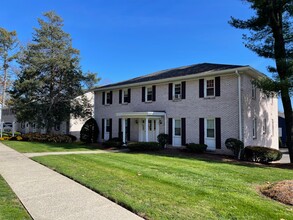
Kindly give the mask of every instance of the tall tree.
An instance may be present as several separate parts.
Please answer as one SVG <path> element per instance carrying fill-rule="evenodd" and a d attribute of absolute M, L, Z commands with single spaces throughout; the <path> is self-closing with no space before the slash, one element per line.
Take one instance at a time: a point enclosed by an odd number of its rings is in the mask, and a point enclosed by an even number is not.
<path fill-rule="evenodd" d="M 1 65 L 1 69 L 3 73 L 1 77 L 0 76 L 0 81 L 3 86 L 2 88 L 1 101 L 2 106 L 5 107 L 6 103 L 6 95 L 7 85 L 9 85 L 9 72 L 10 64 L 16 57 L 16 53 L 15 49 L 18 47 L 18 43 L 16 31 L 12 31 L 10 32 L 5 29 L 0 27 L 0 51 Z"/>
<path fill-rule="evenodd" d="M 79 50 L 72 48 L 72 41 L 70 35 L 63 31 L 63 19 L 53 12 L 46 12 L 43 19 L 38 19 L 40 28 L 34 28 L 33 40 L 23 50 L 19 56 L 18 61 L 20 68 L 20 73 L 14 83 L 11 95 L 16 116 L 18 121 L 26 121 L 31 123 L 35 123 L 38 127 L 45 127 L 49 134 L 53 126 L 63 121 L 68 121 L 71 115 L 78 117 L 83 117 L 89 114 L 90 105 L 85 96 L 81 98 L 75 98 L 82 95 L 87 84 L 93 86 L 97 81 L 95 73 L 89 73 L 83 74 L 79 62 Z"/>
<path fill-rule="evenodd" d="M 232 17 L 229 23 L 236 28 L 249 30 L 250 34 L 242 36 L 245 41 L 245 46 L 252 50 L 260 56 L 265 58 L 269 58 L 275 60 L 275 67 L 268 67 L 269 71 L 277 73 L 274 80 L 265 79 L 256 82 L 256 85 L 268 94 L 273 92 L 277 92 L 280 94 L 284 109 L 286 125 L 286 144 L 289 150 L 290 160 L 293 164 L 293 116 L 291 99 L 293 88 L 293 28 L 292 24 L 293 10 L 293 0 L 243 0 L 249 4 L 251 9 L 255 11 L 255 15 L 249 19 L 245 20 L 236 19 Z"/>

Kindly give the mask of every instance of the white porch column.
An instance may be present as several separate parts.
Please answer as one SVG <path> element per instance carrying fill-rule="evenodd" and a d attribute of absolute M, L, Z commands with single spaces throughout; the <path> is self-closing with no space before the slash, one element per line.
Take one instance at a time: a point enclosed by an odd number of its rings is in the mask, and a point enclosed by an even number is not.
<path fill-rule="evenodd" d="M 146 142 L 148 142 L 149 141 L 148 136 L 148 119 L 146 116 L 145 123 L 145 134 Z"/>
<path fill-rule="evenodd" d="M 155 120 L 156 126 L 156 141 L 159 134 L 159 119 L 157 119 Z"/>
<path fill-rule="evenodd" d="M 122 138 L 123 144 L 124 146 L 126 142 L 125 124 L 125 118 L 122 118 L 122 134 L 123 140 Z"/>

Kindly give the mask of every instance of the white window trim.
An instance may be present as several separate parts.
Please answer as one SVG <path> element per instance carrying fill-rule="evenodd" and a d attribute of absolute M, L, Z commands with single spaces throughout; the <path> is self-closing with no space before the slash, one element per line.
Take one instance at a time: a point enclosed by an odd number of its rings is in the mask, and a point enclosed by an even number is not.
<path fill-rule="evenodd" d="M 213 77 L 208 78 L 204 79 L 204 97 L 207 98 L 214 98 L 215 96 L 215 78 Z M 207 92 L 207 81 L 209 80 L 213 80 L 214 84 L 213 89 L 213 95 L 209 95 L 208 97 Z"/>
<path fill-rule="evenodd" d="M 129 89 L 123 89 L 122 92 L 122 104 L 128 104 L 128 100 L 126 103 L 124 100 L 126 91 L 128 93 L 128 90 Z M 128 94 L 128 98 L 129 98 L 129 94 Z"/>
<path fill-rule="evenodd" d="M 254 117 L 252 123 L 253 127 L 252 128 L 252 135 L 253 139 L 257 139 L 257 119 L 258 118 Z"/>
<path fill-rule="evenodd" d="M 150 103 L 153 101 L 151 97 L 151 100 L 148 100 L 148 89 L 151 89 L 152 93 L 152 98 L 153 96 L 153 90 L 152 86 L 146 86 L 145 89 L 145 102 Z"/>
<path fill-rule="evenodd" d="M 174 83 L 173 84 L 172 93 L 173 101 L 180 101 L 182 98 L 182 82 L 176 82 Z M 175 85 L 180 85 L 180 94 L 177 94 L 177 97 L 175 97 Z"/>
<path fill-rule="evenodd" d="M 112 105 L 106 101 L 108 101 L 107 98 L 107 94 L 110 94 L 111 96 L 110 91 L 106 91 L 108 92 L 105 92 L 105 105 Z"/>
<path fill-rule="evenodd" d="M 216 122 L 215 118 L 205 118 L 204 131 L 206 140 L 207 139 L 215 139 L 216 133 L 216 129 L 215 120 Z M 214 122 L 214 137 L 207 137 L 207 121 L 209 120 L 213 120 Z"/>

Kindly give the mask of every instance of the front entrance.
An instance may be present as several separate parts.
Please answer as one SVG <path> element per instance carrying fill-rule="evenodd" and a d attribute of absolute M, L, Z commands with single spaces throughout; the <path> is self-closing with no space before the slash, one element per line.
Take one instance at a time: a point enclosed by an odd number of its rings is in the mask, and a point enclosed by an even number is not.
<path fill-rule="evenodd" d="M 182 145 L 181 128 L 181 119 L 173 119 L 173 146 L 180 146 Z"/>
<path fill-rule="evenodd" d="M 158 119 L 139 119 L 139 141 L 144 142 L 155 142 L 157 141 L 157 137 L 159 133 L 159 123 Z M 146 134 L 146 127 L 147 127 L 148 131 Z M 146 125 L 146 120 L 148 124 L 147 126 Z M 146 137 L 146 136 L 148 136 L 148 141 Z"/>
<path fill-rule="evenodd" d="M 215 119 L 213 118 L 208 118 L 206 119 L 205 120 L 205 143 L 208 147 L 206 148 L 209 150 L 214 150 L 216 149 L 215 144 Z"/>

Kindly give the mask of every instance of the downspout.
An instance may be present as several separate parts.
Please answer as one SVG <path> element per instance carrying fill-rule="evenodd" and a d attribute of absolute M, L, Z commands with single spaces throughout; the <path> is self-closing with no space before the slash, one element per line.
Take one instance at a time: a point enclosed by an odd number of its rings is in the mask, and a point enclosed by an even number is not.
<path fill-rule="evenodd" d="M 238 77 L 238 106 L 239 122 L 239 140 L 243 141 L 242 138 L 243 140 L 242 133 L 242 102 L 241 85 L 241 77 L 237 69 L 235 72 Z"/>

